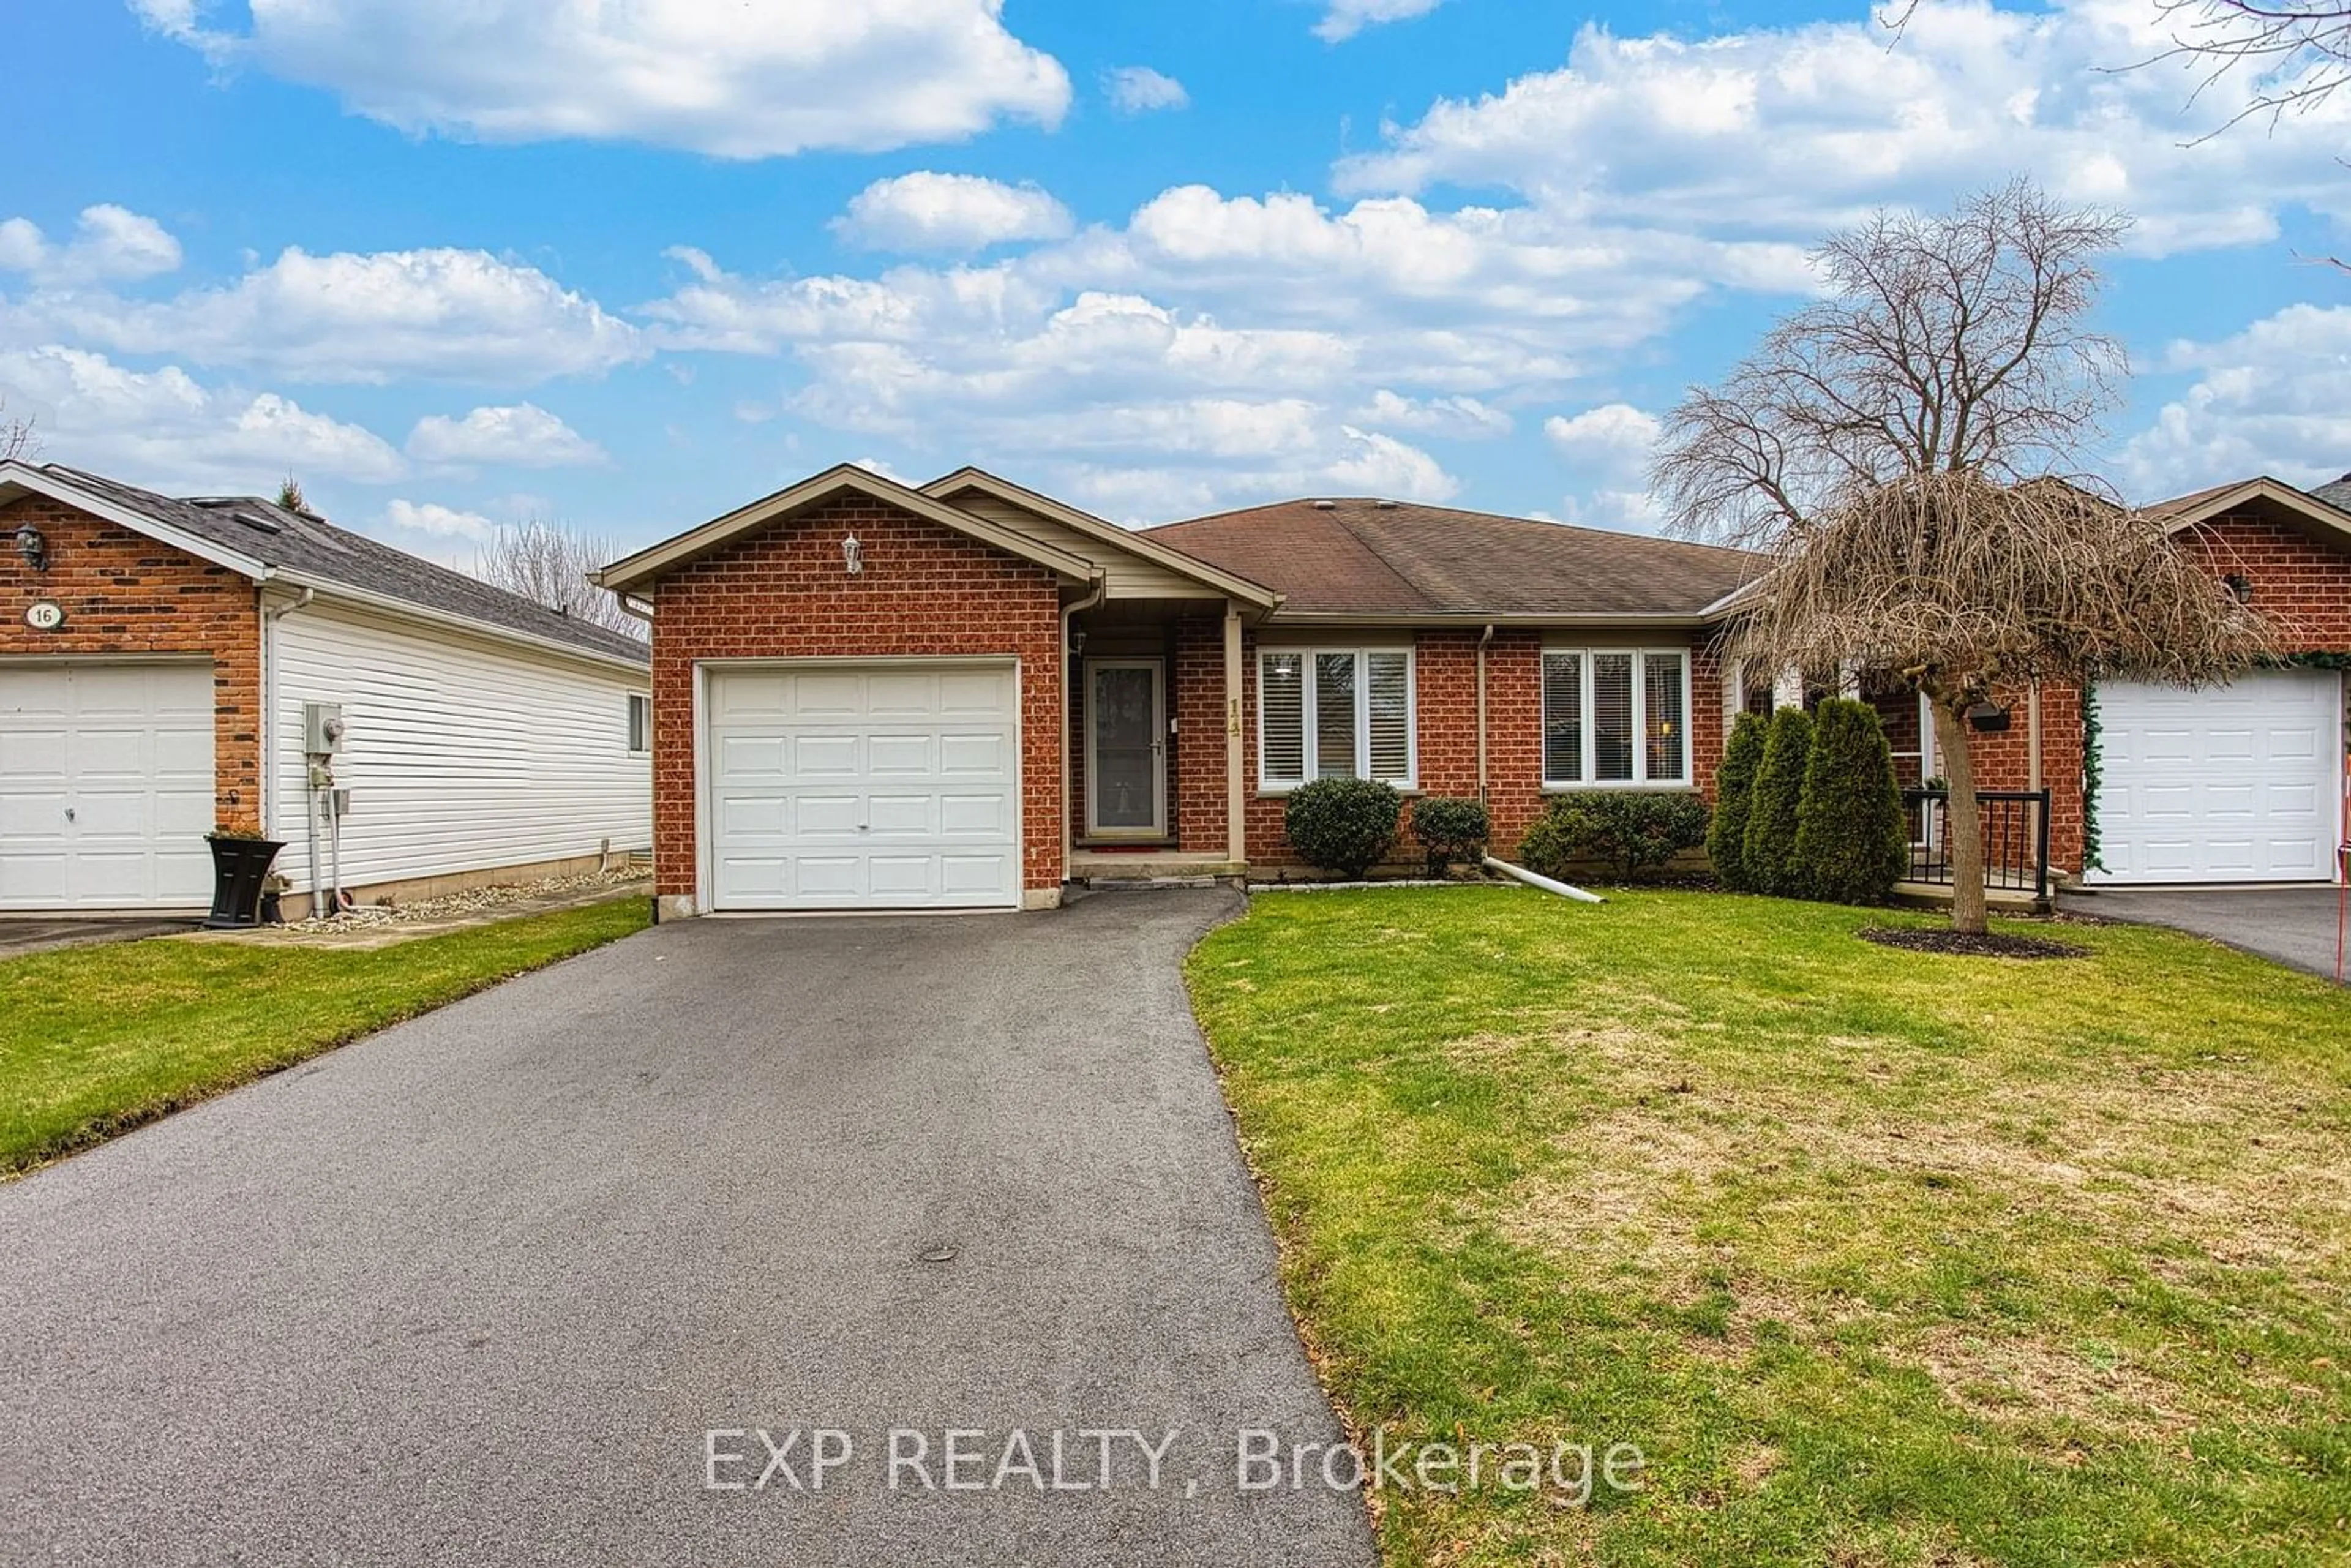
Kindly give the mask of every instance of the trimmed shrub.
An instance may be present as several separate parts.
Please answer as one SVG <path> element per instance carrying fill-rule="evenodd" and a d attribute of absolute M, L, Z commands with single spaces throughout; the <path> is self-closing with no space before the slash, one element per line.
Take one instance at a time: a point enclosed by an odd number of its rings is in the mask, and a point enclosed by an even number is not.
<path fill-rule="evenodd" d="M 1743 837 L 1742 866 L 1751 890 L 1783 896 L 1802 896 L 1804 892 L 1795 844 L 1803 785 L 1809 760 L 1813 730 L 1812 718 L 1801 708 L 1789 707 L 1773 714 L 1751 793 L 1749 820 Z"/>
<path fill-rule="evenodd" d="M 1490 832 L 1487 807 L 1477 799 L 1433 796 L 1417 800 L 1411 809 L 1409 825 L 1411 833 L 1426 851 L 1428 874 L 1439 877 L 1452 861 L 1479 859 Z"/>
<path fill-rule="evenodd" d="M 1701 797 L 1688 792 L 1587 790 L 1556 796 L 1523 836 L 1519 849 L 1520 863 L 1544 875 L 1562 878 L 1576 862 L 1603 861 L 1625 881 L 1667 865 L 1677 853 L 1705 842 L 1709 814 Z"/>
<path fill-rule="evenodd" d="M 1907 869 L 1910 851 L 1903 801 L 1881 717 L 1867 703 L 1832 698 L 1817 707 L 1800 808 L 1794 853 L 1808 895 L 1831 902 L 1865 903 L 1884 901 Z"/>
<path fill-rule="evenodd" d="M 1732 727 L 1717 775 L 1716 801 L 1706 846 L 1715 873 L 1724 886 L 1736 891 L 1751 891 L 1754 885 L 1746 867 L 1744 839 L 1750 813 L 1754 783 L 1765 746 L 1770 721 L 1759 715 L 1742 711 Z"/>
<path fill-rule="evenodd" d="M 1348 879 L 1357 878 L 1384 857 L 1396 836 L 1402 799 L 1393 787 L 1384 782 L 1349 778 L 1327 778 L 1309 781 L 1290 791 L 1285 808 L 1285 831 L 1290 843 L 1308 863 Z"/>

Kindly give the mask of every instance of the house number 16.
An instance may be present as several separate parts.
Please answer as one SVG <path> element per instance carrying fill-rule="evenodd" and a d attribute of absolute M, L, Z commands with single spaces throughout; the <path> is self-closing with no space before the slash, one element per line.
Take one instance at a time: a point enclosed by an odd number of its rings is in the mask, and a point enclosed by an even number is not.
<path fill-rule="evenodd" d="M 57 602 L 43 600 L 30 604 L 24 612 L 24 620 L 30 628 L 41 631 L 53 631 L 62 626 L 66 619 L 65 612 Z"/>

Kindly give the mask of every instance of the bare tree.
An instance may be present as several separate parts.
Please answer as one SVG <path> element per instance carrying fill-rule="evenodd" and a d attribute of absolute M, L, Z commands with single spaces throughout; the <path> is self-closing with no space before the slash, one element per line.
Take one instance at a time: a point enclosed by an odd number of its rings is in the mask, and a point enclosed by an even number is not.
<path fill-rule="evenodd" d="M 2087 325 L 2099 286 L 2097 263 L 2126 227 L 2118 214 L 2062 208 L 2020 181 L 1935 216 L 1883 214 L 1825 241 L 1814 256 L 1829 297 L 1784 319 L 1718 389 L 1693 389 L 1667 418 L 1651 478 L 1678 531 L 1757 549 L 1769 559 L 1725 633 L 1727 653 L 1772 668 L 1895 678 L 1928 695 L 1947 776 L 1956 929 L 1985 931 L 1983 844 L 1969 709 L 2014 683 L 2122 674 L 2194 684 L 2223 677 L 2273 646 L 2266 623 L 2181 556 L 2164 528 L 2088 481 L 2061 478 L 2095 434 L 2126 366 L 2120 349 Z"/>
<path fill-rule="evenodd" d="M 2156 0 L 2157 9 L 2171 31 L 2171 47 L 2155 57 L 2187 59 L 2207 68 L 2200 92 L 2233 73 L 2242 73 L 2250 88 L 2246 103 L 2227 123 L 2262 116 L 2273 123 L 2288 111 L 2300 112 L 2316 107 L 2351 78 L 2351 5 L 2332 0 Z"/>
<path fill-rule="evenodd" d="M 22 461 L 29 463 L 37 459 L 43 448 L 37 432 L 35 420 L 29 417 L 8 415 L 5 396 L 0 396 L 0 461 Z"/>
<path fill-rule="evenodd" d="M 537 601 L 584 622 L 640 638 L 646 634 L 645 623 L 623 611 L 614 596 L 590 583 L 588 574 L 623 553 L 607 538 L 573 532 L 534 517 L 500 529 L 481 554 L 476 574 L 492 584 Z"/>

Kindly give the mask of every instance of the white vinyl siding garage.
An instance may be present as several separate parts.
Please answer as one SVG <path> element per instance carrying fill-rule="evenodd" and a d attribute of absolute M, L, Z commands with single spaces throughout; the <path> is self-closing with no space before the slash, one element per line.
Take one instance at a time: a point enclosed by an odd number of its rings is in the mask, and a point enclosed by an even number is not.
<path fill-rule="evenodd" d="M 42 660 L 0 664 L 0 909 L 89 911 L 203 908 L 209 904 L 212 879 L 206 834 L 214 825 L 214 672 L 208 660 L 158 663 L 57 662 Z"/>
<path fill-rule="evenodd" d="M 2333 874 L 2343 789 L 2342 676 L 2332 671 L 2290 669 L 2251 673 L 2228 686 L 2192 691 L 2171 686 L 2118 683 L 2096 688 L 2101 772 L 2096 821 L 2105 871 L 2089 873 L 2093 882 L 2168 883 L 2328 880 Z"/>
<path fill-rule="evenodd" d="M 337 784 L 351 792 L 341 826 L 340 883 L 347 888 L 591 855 L 608 840 L 616 852 L 651 844 L 650 758 L 632 748 L 631 697 L 649 693 L 650 676 L 321 600 L 273 622 L 272 822 L 287 846 L 277 865 L 298 891 L 310 888 L 303 709 L 306 702 L 340 702 L 349 737 L 334 765 Z"/>
<path fill-rule="evenodd" d="M 705 667 L 705 889 L 716 911 L 1016 907 L 1019 901 L 1019 674 L 1011 661 L 976 663 L 904 659 L 847 664 Z"/>

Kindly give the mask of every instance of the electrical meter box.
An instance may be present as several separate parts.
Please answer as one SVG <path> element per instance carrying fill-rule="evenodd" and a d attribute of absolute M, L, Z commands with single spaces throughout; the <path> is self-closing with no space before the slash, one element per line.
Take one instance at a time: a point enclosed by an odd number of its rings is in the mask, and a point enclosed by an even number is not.
<path fill-rule="evenodd" d="M 338 754 L 342 748 L 345 734 L 345 724 L 339 703 L 305 703 L 303 710 L 306 754 L 314 756 Z"/>

